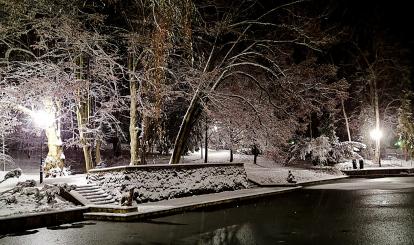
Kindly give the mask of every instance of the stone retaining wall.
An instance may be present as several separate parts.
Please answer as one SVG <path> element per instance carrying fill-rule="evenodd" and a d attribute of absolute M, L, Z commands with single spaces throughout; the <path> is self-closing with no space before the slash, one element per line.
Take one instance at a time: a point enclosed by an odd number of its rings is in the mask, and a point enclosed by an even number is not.
<path fill-rule="evenodd" d="M 399 167 L 395 167 L 391 168 L 384 167 L 382 168 L 369 168 L 365 169 L 349 170 L 342 170 L 342 172 L 350 177 L 383 177 L 402 176 L 410 176 L 414 174 L 414 168 Z"/>
<path fill-rule="evenodd" d="M 97 184 L 119 201 L 123 193 L 126 193 L 130 188 L 134 187 L 134 199 L 139 203 L 162 200 L 187 196 L 233 190 L 248 188 L 249 184 L 245 170 L 242 163 L 222 164 L 192 164 L 158 165 L 128 166 L 100 169 L 96 169 L 89 171 L 89 183 Z"/>

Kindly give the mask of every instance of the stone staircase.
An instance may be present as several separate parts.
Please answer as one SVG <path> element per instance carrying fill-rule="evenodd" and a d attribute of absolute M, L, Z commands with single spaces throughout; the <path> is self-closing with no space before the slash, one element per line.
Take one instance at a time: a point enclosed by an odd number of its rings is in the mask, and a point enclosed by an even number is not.
<path fill-rule="evenodd" d="M 113 197 L 104 191 L 99 186 L 92 184 L 86 185 L 78 185 L 75 190 L 70 191 L 69 193 L 76 201 L 78 203 L 88 207 L 90 209 L 83 214 L 84 219 L 89 220 L 96 220 L 119 221 L 127 221 L 132 220 L 139 215 L 137 206 L 128 206 L 130 207 L 121 206 L 115 201 Z"/>
<path fill-rule="evenodd" d="M 93 184 L 89 184 L 87 185 L 83 185 L 77 186 L 75 190 L 71 192 L 73 196 L 74 193 L 78 200 L 80 199 L 80 202 L 84 205 L 117 205 L 117 204 L 114 198 L 110 195 L 104 191 L 98 186 Z"/>

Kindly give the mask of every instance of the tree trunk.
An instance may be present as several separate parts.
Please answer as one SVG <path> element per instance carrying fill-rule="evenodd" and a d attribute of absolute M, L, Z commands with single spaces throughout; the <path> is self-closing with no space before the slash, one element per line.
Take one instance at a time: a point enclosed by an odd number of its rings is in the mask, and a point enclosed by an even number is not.
<path fill-rule="evenodd" d="M 95 164 L 100 164 L 98 163 L 102 162 L 101 153 L 101 145 L 102 141 L 100 139 L 96 139 L 95 148 Z"/>
<path fill-rule="evenodd" d="M 350 131 L 348 118 L 345 110 L 344 103 L 343 99 L 341 99 L 341 104 L 344 117 L 346 126 L 347 133 L 348 137 L 348 141 L 351 142 L 352 140 L 351 141 L 351 136 Z"/>
<path fill-rule="evenodd" d="M 312 132 L 313 134 L 312 129 L 312 115 L 310 114 L 309 116 L 310 120 L 309 127 L 310 135 L 310 139 L 314 138 L 313 137 Z"/>
<path fill-rule="evenodd" d="M 44 170 L 47 177 L 48 171 L 53 168 L 59 168 L 62 170 L 64 166 L 64 161 L 65 157 L 63 151 L 62 142 L 60 133 L 61 133 L 60 121 L 57 119 L 59 118 L 57 114 L 59 110 L 59 103 L 50 98 L 46 98 L 43 102 L 44 109 L 47 114 L 51 115 L 53 121 L 47 123 L 50 125 L 45 125 L 46 128 L 42 128 L 41 130 L 45 130 L 45 133 L 47 137 L 48 152 L 47 156 L 45 160 Z M 17 109 L 29 115 L 34 116 L 35 112 L 29 109 L 22 106 L 17 106 Z"/>
<path fill-rule="evenodd" d="M 44 168 L 45 176 L 48 176 L 48 171 L 53 168 L 59 168 L 63 171 L 64 163 L 64 157 L 61 137 L 60 134 L 60 125 L 57 120 L 56 110 L 56 104 L 50 99 L 48 99 L 43 102 L 45 111 L 52 116 L 54 120 L 45 130 L 46 138 L 47 136 L 48 153 L 45 159 L 45 164 Z"/>
<path fill-rule="evenodd" d="M 47 156 L 45 160 L 45 165 L 44 170 L 47 177 L 47 172 L 52 168 L 59 168 L 62 170 L 64 166 L 64 160 L 63 153 L 62 142 L 60 138 L 60 132 L 57 132 L 57 128 L 53 126 L 46 129 L 45 130 L 47 138 L 48 152 Z"/>
<path fill-rule="evenodd" d="M 200 154 L 200 159 L 203 159 L 203 149 L 202 138 L 200 141 L 200 150 L 201 156 Z"/>
<path fill-rule="evenodd" d="M 6 148 L 5 143 L 5 136 L 3 131 L 2 136 L 2 146 L 3 162 L 3 171 L 7 171 L 4 169 L 6 169 L 5 164 L 6 166 L 5 159 L 5 146 Z"/>
<path fill-rule="evenodd" d="M 229 128 L 229 132 L 230 146 L 230 160 L 228 161 L 233 162 L 233 150 L 234 146 L 233 133 L 232 128 Z"/>
<path fill-rule="evenodd" d="M 148 148 L 148 138 L 149 130 L 150 118 L 147 116 L 143 115 L 142 126 L 141 132 L 140 135 L 141 142 L 140 145 L 141 146 L 140 151 L 140 158 L 141 164 L 146 164 L 146 155 Z"/>
<path fill-rule="evenodd" d="M 375 111 L 376 127 L 377 132 L 380 132 L 380 122 L 379 105 L 379 101 L 378 94 L 377 83 L 375 79 L 373 83 L 374 91 L 374 107 Z M 381 167 L 381 147 L 380 142 L 381 140 L 379 136 L 377 140 L 376 139 L 375 158 L 375 162 L 378 163 L 379 167 Z"/>
<path fill-rule="evenodd" d="M 138 128 L 137 127 L 138 120 L 137 115 L 137 81 L 131 77 L 129 82 L 130 84 L 130 123 L 129 127 L 130 139 L 130 165 L 136 165 L 140 164 L 139 153 Z M 133 70 L 133 60 L 130 56 L 128 67 L 129 65 L 129 70 Z"/>
<path fill-rule="evenodd" d="M 207 117 L 206 115 L 205 126 L 205 154 L 204 163 L 207 163 L 208 161 L 208 128 Z"/>
<path fill-rule="evenodd" d="M 118 137 L 118 135 L 116 135 L 116 136 L 112 138 L 113 151 L 113 155 L 116 157 L 118 157 L 122 155 L 122 152 L 121 143 Z"/>
<path fill-rule="evenodd" d="M 197 89 L 184 116 L 177 136 L 175 142 L 173 151 L 170 160 L 169 164 L 175 164 L 179 163 L 181 156 L 183 153 L 185 144 L 191 130 L 191 125 L 193 120 L 196 115 L 196 110 L 198 106 L 198 104 L 200 93 L 200 89 Z"/>
<path fill-rule="evenodd" d="M 87 132 L 87 126 L 89 122 L 90 117 L 90 113 L 89 86 L 86 86 L 86 88 L 78 90 L 78 100 L 76 110 L 80 142 L 82 146 L 83 151 L 86 171 L 88 171 L 93 168 L 92 155 L 89 136 Z M 79 58 L 78 62 L 79 70 L 78 68 L 77 79 L 83 79 L 83 69 L 84 63 L 82 55 Z"/>

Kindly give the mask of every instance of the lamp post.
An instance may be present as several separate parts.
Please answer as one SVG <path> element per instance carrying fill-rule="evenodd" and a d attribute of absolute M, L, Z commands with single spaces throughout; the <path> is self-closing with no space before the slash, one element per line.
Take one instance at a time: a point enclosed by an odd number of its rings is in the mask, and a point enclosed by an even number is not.
<path fill-rule="evenodd" d="M 376 129 L 371 130 L 370 134 L 371 138 L 375 141 L 376 146 L 375 147 L 375 159 L 379 165 L 379 167 L 381 167 L 381 163 L 380 148 L 380 140 L 382 136 L 382 133 L 380 129 L 378 128 L 374 128 Z"/>
<path fill-rule="evenodd" d="M 39 183 L 43 183 L 43 164 L 42 160 L 43 152 L 43 143 L 44 139 L 42 130 L 45 130 L 51 126 L 52 126 L 55 120 L 52 114 L 42 110 L 37 111 L 32 113 L 33 121 L 34 121 L 36 126 L 38 126 L 41 130 L 41 135 L 40 154 L 40 169 L 39 176 L 40 180 Z"/>

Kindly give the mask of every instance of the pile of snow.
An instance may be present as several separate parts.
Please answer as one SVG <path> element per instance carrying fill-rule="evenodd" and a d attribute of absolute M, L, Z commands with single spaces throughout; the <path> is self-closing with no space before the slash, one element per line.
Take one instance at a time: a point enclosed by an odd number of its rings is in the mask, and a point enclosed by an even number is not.
<path fill-rule="evenodd" d="M 134 187 L 134 199 L 139 203 L 150 202 L 174 198 L 194 195 L 249 188 L 249 183 L 244 168 L 241 166 L 202 166 L 201 164 L 199 168 L 162 168 L 140 169 L 117 172 L 104 172 L 92 173 L 89 178 L 89 182 L 101 186 L 105 191 L 109 193 L 118 201 L 122 198 L 122 194 Z"/>
<path fill-rule="evenodd" d="M 46 185 L 42 188 L 36 187 L 36 182 L 33 180 L 27 180 L 23 182 L 18 182 L 14 188 L 0 193 L 0 217 L 26 213 L 33 213 L 47 211 L 60 210 L 77 206 L 76 205 L 61 198 L 60 195 L 62 191 L 69 191 L 75 188 L 75 186 L 65 184 L 55 185 Z"/>
<path fill-rule="evenodd" d="M 63 167 L 63 169 L 62 169 L 58 167 L 52 168 L 46 173 L 47 177 L 51 177 L 54 178 L 60 176 L 68 176 L 72 174 L 70 166 L 68 167 Z"/>

